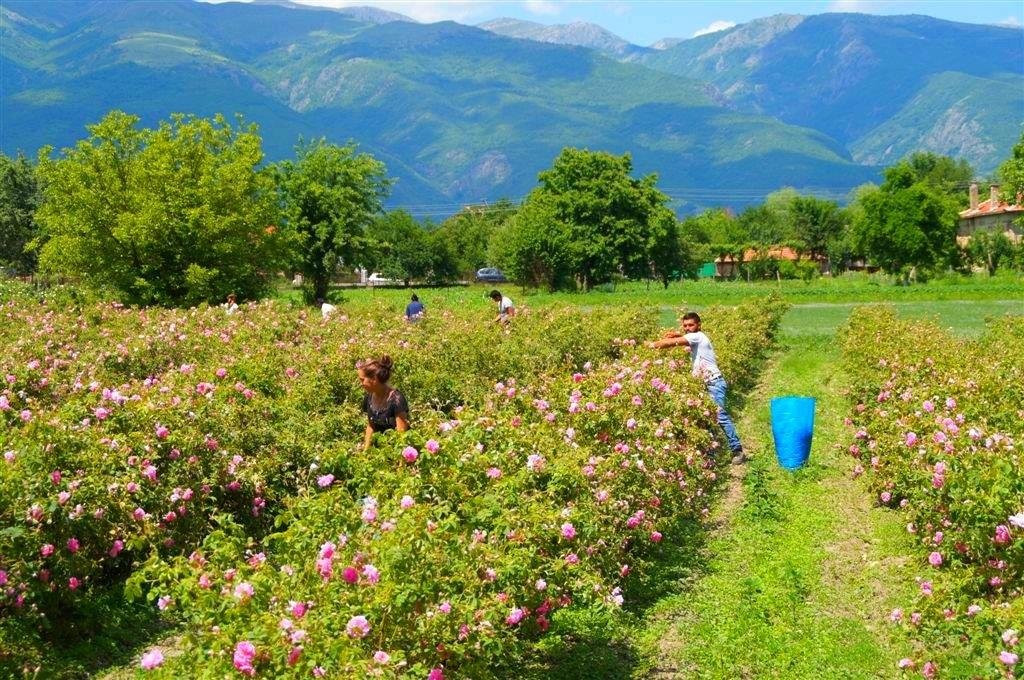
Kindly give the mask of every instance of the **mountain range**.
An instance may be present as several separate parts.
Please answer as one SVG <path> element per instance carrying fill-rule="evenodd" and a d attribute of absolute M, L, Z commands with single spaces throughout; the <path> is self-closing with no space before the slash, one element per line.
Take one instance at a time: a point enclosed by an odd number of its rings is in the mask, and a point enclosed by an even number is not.
<path fill-rule="evenodd" d="M 447 22 L 424 25 L 376 8 L 322 9 L 271 0 L 248 3 L 205 4 L 186 0 L 90 2 L 6 0 L 0 8 L 0 149 L 7 153 L 70 145 L 112 107 L 134 112 L 149 126 L 173 112 L 241 114 L 259 124 L 269 160 L 290 157 L 300 136 L 355 142 L 384 161 L 397 181 L 390 203 L 422 216 L 443 217 L 466 203 L 525 195 L 564 145 L 632 153 L 637 172 L 655 172 L 680 211 L 721 204 L 741 207 L 784 185 L 839 198 L 855 185 L 878 179 L 879 167 L 919 147 L 966 158 L 984 174 L 1008 154 L 1024 122 L 1024 32 L 1016 29 L 947 22 L 927 17 L 881 17 L 852 14 L 770 17 L 688 40 L 664 40 L 651 47 L 636 46 L 591 23 L 553 27 L 502 19 L 476 27 Z"/>

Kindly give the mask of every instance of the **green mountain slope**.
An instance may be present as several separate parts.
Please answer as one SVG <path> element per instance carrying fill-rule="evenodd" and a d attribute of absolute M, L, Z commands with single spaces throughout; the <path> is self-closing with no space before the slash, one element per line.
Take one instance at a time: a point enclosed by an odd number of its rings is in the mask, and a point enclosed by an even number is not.
<path fill-rule="evenodd" d="M 383 159 L 398 180 L 391 203 L 412 206 L 423 215 L 456 211 L 462 203 L 525 194 L 535 185 L 536 175 L 567 145 L 634 153 L 638 172 L 659 171 L 664 185 L 697 202 L 739 205 L 780 186 L 849 188 L 877 175 L 876 169 L 855 164 L 841 144 L 821 133 L 754 114 L 739 114 L 715 105 L 703 83 L 602 56 L 593 50 L 509 38 L 455 23 L 361 22 L 341 12 L 264 4 L 169 2 L 110 2 L 74 4 L 62 14 L 38 3 L 10 0 L 0 18 L 4 36 L 17 37 L 17 49 L 3 54 L 0 149 L 33 151 L 42 144 L 67 145 L 84 135 L 84 126 L 114 107 L 137 113 L 148 126 L 174 112 L 242 114 L 260 124 L 269 159 L 288 157 L 299 136 L 324 136 L 340 142 L 352 139 Z M 714 188 L 714 200 L 693 192 L 694 188 Z"/>
<path fill-rule="evenodd" d="M 690 40 L 644 56 L 642 62 L 653 68 L 714 84 L 720 102 L 737 108 L 767 114 L 786 122 L 819 130 L 857 151 L 857 158 L 880 158 L 879 149 L 927 149 L 943 153 L 958 149 L 981 171 L 991 171 L 1014 143 L 1024 118 L 1024 87 L 997 87 L 994 104 L 983 97 L 956 97 L 938 92 L 948 88 L 949 80 L 933 80 L 943 74 L 962 74 L 961 82 L 1024 75 L 1024 31 L 1014 28 L 948 22 L 924 16 L 874 16 L 855 14 L 827 14 L 805 17 L 779 15 Z M 1008 114 L 1007 124 L 996 124 L 992 109 Z M 978 125 L 958 125 L 959 120 L 979 121 Z"/>
<path fill-rule="evenodd" d="M 1024 119 L 1024 76 L 1006 76 L 995 78 L 981 78 L 958 73 L 941 73 L 930 78 L 925 86 L 894 116 L 852 143 L 850 147 L 856 159 L 867 164 L 888 164 L 921 147 L 952 156 L 979 159 L 1001 159 L 1006 156 L 1006 149 L 997 145 L 995 140 L 1013 140 L 1020 136 Z"/>

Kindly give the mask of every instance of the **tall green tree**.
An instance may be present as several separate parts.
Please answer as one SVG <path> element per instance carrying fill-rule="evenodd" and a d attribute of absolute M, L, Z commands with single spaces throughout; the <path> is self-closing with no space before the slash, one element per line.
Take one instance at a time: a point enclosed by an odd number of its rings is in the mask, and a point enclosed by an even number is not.
<path fill-rule="evenodd" d="M 89 137 L 52 159 L 50 147 L 40 151 L 38 170 L 44 200 L 35 215 L 41 231 L 40 270 L 75 277 L 90 287 L 111 291 L 127 303 L 173 305 L 220 300 L 231 291 L 243 298 L 262 295 L 271 277 L 290 256 L 290 232 L 278 226 L 273 177 L 261 168 L 263 155 L 261 139 L 254 125 L 233 127 L 221 116 L 208 119 L 177 114 L 154 129 L 138 128 L 138 117 L 114 110 L 97 124 L 88 126 Z"/>
<path fill-rule="evenodd" d="M 674 247 L 672 240 L 654 238 L 657 227 L 668 213 L 668 197 L 656 189 L 657 176 L 651 175 L 638 179 L 631 177 L 632 161 L 628 154 L 617 156 L 603 152 L 566 148 L 555 160 L 551 168 L 539 174 L 539 185 L 526 200 L 522 209 L 534 202 L 541 208 L 531 211 L 529 219 L 509 223 L 527 228 L 532 235 L 545 226 L 536 222 L 537 215 L 549 213 L 551 220 L 547 227 L 552 233 L 545 241 L 551 243 L 565 243 L 566 252 L 541 259 L 567 263 L 572 276 L 584 290 L 611 279 L 617 273 L 634 276 L 649 276 L 652 260 L 651 247 Z M 559 276 L 548 277 L 548 282 L 556 280 L 565 286 L 566 278 Z M 513 237 L 504 230 L 505 237 Z M 519 247 L 515 252 L 526 252 Z"/>
<path fill-rule="evenodd" d="M 973 233 L 967 246 L 967 253 L 971 264 L 985 268 L 989 275 L 995 274 L 1002 264 L 1010 261 L 1014 254 L 1014 245 L 1004 233 L 996 230 L 984 230 Z"/>
<path fill-rule="evenodd" d="M 456 254 L 458 275 L 471 279 L 476 270 L 491 264 L 488 253 L 489 242 L 494 233 L 505 224 L 516 212 L 516 206 L 507 199 L 502 199 L 492 204 L 467 208 L 445 220 L 438 230 L 448 242 L 452 251 Z"/>
<path fill-rule="evenodd" d="M 975 174 L 968 161 L 964 159 L 955 159 L 932 152 L 920 151 L 911 154 L 901 161 L 912 170 L 915 182 L 922 182 L 947 194 L 956 197 L 958 203 L 966 203 L 968 196 L 965 190 Z"/>
<path fill-rule="evenodd" d="M 457 259 L 444 233 L 439 229 L 426 229 L 406 211 L 398 210 L 377 217 L 366 232 L 371 246 L 367 257 L 371 268 L 389 278 L 403 281 L 407 286 L 414 280 L 425 280 L 434 283 L 444 283 L 452 280 L 458 276 Z"/>
<path fill-rule="evenodd" d="M 813 257 L 827 255 L 830 250 L 830 244 L 841 237 L 844 225 L 838 205 L 834 202 L 810 196 L 798 196 L 793 201 L 790 207 L 794 236 L 802 245 L 803 249 Z"/>
<path fill-rule="evenodd" d="M 1021 137 L 1011 150 L 1011 155 L 999 166 L 998 175 L 1002 183 L 1001 190 L 1003 200 L 1011 204 L 1024 202 L 1021 198 L 1024 194 L 1024 132 L 1022 132 Z"/>
<path fill-rule="evenodd" d="M 794 235 L 787 221 L 789 214 L 788 208 L 783 212 L 766 203 L 760 205 L 748 207 L 738 216 L 739 228 L 747 235 L 747 239 L 756 246 L 764 248 L 780 245 L 793 240 Z"/>
<path fill-rule="evenodd" d="M 690 245 L 692 256 L 703 261 L 723 257 L 740 257 L 749 245 L 749 235 L 739 221 L 726 209 L 709 209 L 697 215 L 688 217 L 680 223 L 681 238 Z"/>
<path fill-rule="evenodd" d="M 29 273 L 36 268 L 36 257 L 34 251 L 26 249 L 26 245 L 35 238 L 37 229 L 34 216 L 39 204 L 39 191 L 35 168 L 31 162 L 21 153 L 15 159 L 0 153 L 0 267 L 9 268 L 20 273 Z"/>
<path fill-rule="evenodd" d="M 940 189 L 918 179 L 914 170 L 905 162 L 886 169 L 884 183 L 876 189 L 861 190 L 858 195 L 859 204 L 854 212 L 857 216 L 851 227 L 851 237 L 855 250 L 865 254 L 885 271 L 892 274 L 906 274 L 910 268 L 917 267 L 926 269 L 948 264 L 956 252 L 955 242 L 958 214 L 955 200 Z"/>
<path fill-rule="evenodd" d="M 536 193 L 527 200 L 505 225 L 497 230 L 492 237 L 489 248 L 489 259 L 502 268 L 507 277 L 523 286 L 545 287 L 551 291 L 572 286 L 573 274 L 570 252 L 571 232 L 569 226 L 558 218 L 558 211 L 553 197 L 546 194 Z"/>
<path fill-rule="evenodd" d="M 334 145 L 321 139 L 308 143 L 301 142 L 297 149 L 297 158 L 277 164 L 276 171 L 282 211 L 287 224 L 303 239 L 299 268 L 312 284 L 314 298 L 326 298 L 331 277 L 343 266 L 354 267 L 363 263 L 368 254 L 368 242 L 364 233 L 382 211 L 382 201 L 387 196 L 391 182 L 387 177 L 385 165 L 367 153 L 357 153 L 355 145 Z"/>

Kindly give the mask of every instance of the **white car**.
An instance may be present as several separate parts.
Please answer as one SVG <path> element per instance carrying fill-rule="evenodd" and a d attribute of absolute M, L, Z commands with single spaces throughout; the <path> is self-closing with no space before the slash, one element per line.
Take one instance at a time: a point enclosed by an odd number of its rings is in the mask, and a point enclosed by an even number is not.
<path fill-rule="evenodd" d="M 402 282 L 394 279 L 388 278 L 376 272 L 369 274 L 366 283 L 369 285 L 392 285 L 401 284 Z"/>

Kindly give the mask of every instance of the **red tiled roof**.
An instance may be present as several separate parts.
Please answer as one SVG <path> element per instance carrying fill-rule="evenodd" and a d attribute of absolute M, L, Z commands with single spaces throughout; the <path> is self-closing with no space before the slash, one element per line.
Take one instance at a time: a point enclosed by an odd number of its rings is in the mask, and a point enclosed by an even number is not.
<path fill-rule="evenodd" d="M 967 219 L 987 215 L 1018 212 L 1024 211 L 1024 205 L 1016 204 L 1009 204 L 1002 200 L 998 200 L 993 203 L 992 198 L 978 204 L 977 209 L 969 209 L 959 212 L 960 219 Z"/>

